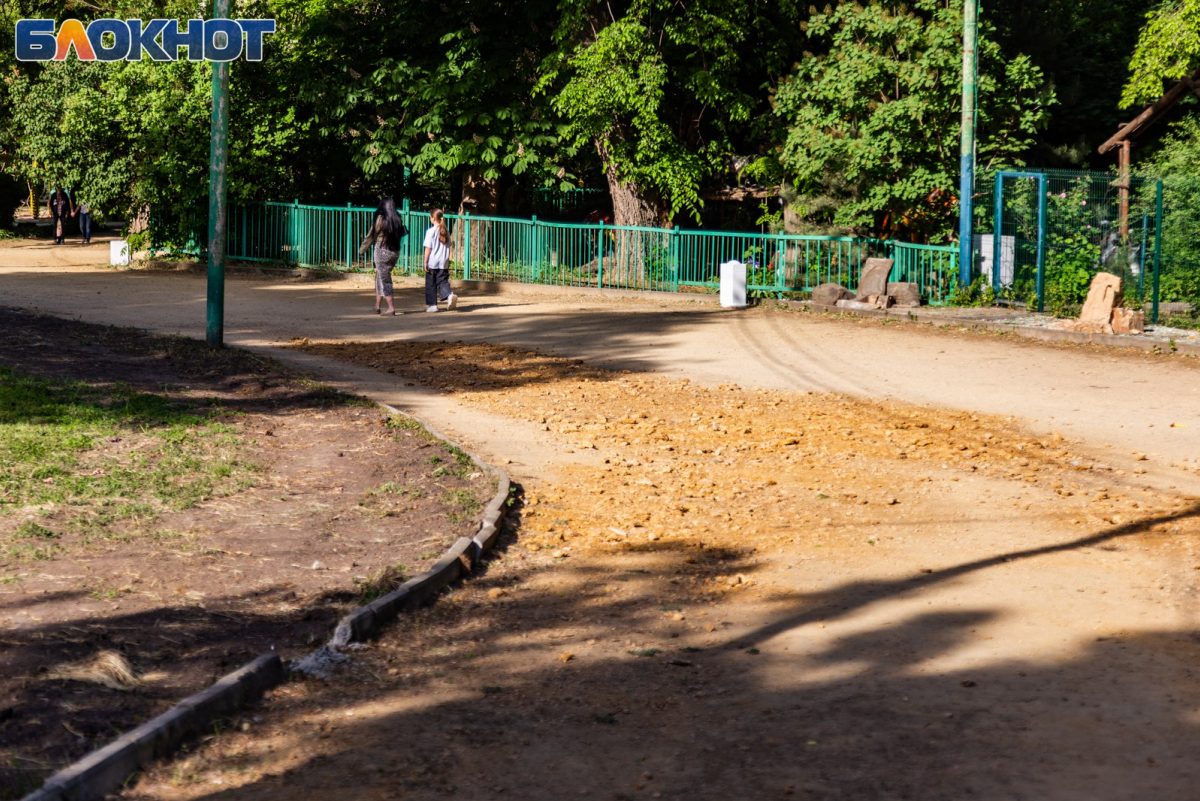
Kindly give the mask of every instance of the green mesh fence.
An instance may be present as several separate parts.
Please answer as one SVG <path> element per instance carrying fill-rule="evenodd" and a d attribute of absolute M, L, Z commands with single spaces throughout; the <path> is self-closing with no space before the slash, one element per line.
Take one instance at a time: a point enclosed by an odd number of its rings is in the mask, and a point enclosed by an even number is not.
<path fill-rule="evenodd" d="M 1003 172 L 981 179 L 976 186 L 976 260 L 971 274 L 981 277 L 1001 299 L 1060 314 L 1072 314 L 1083 302 L 1095 273 L 1103 271 L 1123 277 L 1127 305 L 1149 304 L 1155 320 L 1158 242 L 1160 186 L 1157 181 L 1134 175 L 1125 182 L 1115 173 L 1046 170 L 1033 172 Z"/>

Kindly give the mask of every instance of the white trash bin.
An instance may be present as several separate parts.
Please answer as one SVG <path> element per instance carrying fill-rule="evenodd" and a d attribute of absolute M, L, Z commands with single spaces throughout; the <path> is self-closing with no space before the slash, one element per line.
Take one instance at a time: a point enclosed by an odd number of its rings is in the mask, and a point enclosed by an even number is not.
<path fill-rule="evenodd" d="M 745 264 L 735 260 L 720 264 L 720 298 L 721 306 L 727 308 L 743 308 L 747 306 L 747 268 Z"/>
<path fill-rule="evenodd" d="M 114 266 L 126 266 L 130 264 L 130 255 L 128 249 L 128 244 L 126 240 L 114 240 L 110 242 L 110 264 Z"/>

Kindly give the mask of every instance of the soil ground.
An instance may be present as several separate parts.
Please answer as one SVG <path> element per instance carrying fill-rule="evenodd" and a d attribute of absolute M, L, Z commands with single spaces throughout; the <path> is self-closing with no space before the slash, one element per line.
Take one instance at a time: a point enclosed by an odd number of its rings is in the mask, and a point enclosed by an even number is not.
<path fill-rule="evenodd" d="M 384 321 L 365 315 L 370 289 L 353 281 L 307 285 L 231 280 L 229 339 L 274 354 L 295 338 L 289 361 L 423 415 L 468 447 L 507 465 L 526 488 L 515 532 L 482 575 L 395 627 L 331 681 L 291 683 L 191 753 L 149 772 L 125 792 L 127 799 L 491 798 L 1186 799 L 1194 796 L 1200 703 L 1194 667 L 1200 651 L 1196 606 L 1200 373 L 1190 361 L 874 323 L 832 321 L 762 310 L 727 315 L 705 305 L 524 294 L 464 298 L 463 314 L 411 315 Z M 196 334 L 203 320 L 202 283 L 186 277 L 118 274 L 0 250 L 5 302 Z M 419 290 L 401 285 L 399 306 L 417 308 Z M 100 311 L 85 302 L 98 293 L 108 304 Z"/>
<path fill-rule="evenodd" d="M 237 352 L 214 353 L 197 344 L 0 309 L 0 365 L 31 375 L 156 394 L 235 432 L 239 464 L 255 466 L 240 481 L 219 487 L 196 505 L 107 521 L 83 517 L 85 502 L 31 506 L 8 502 L 0 514 L 0 544 L 16 543 L 21 525 L 36 521 L 53 546 L 31 558 L 0 550 L 0 666 L 0 798 L 19 797 L 50 772 L 142 722 L 257 655 L 273 650 L 293 658 L 327 636 L 339 616 L 396 578 L 397 564 L 417 573 L 459 536 L 471 533 L 492 490 L 490 481 L 417 430 L 387 426 L 388 416 L 372 404 L 320 387 L 265 361 Z M 107 649 L 123 654 L 138 676 L 136 687 L 108 688 L 92 682 L 52 678 L 66 666 L 85 663 Z M 117 465 L 130 450 L 146 449 L 134 429 L 90 447 L 88 457 Z"/>
<path fill-rule="evenodd" d="M 1200 498 L 1154 491 L 1136 474 L 1116 471 L 1061 436 L 1040 437 L 1005 419 L 819 394 L 770 391 L 634 376 L 504 347 L 400 342 L 377 345 L 306 342 L 299 347 L 428 384 L 464 405 L 540 427 L 562 453 L 590 458 L 558 466 L 559 478 L 528 487 L 515 542 L 486 572 L 431 610 L 399 624 L 334 682 L 288 685 L 243 721 L 248 731 L 219 738 L 197 753 L 154 770 L 123 796 L 130 799 L 265 799 L 303 792 L 307 798 L 340 798 L 351 781 L 357 798 L 775 798 L 1187 798 L 1200 771 L 1190 754 L 1200 742 L 1194 664 L 1200 645 L 1193 623 Z"/>

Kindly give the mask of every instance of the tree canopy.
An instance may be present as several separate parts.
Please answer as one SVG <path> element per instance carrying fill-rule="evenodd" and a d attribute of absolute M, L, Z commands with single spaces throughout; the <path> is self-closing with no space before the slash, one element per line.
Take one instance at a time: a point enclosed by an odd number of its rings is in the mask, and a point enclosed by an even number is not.
<path fill-rule="evenodd" d="M 277 19 L 263 62 L 238 62 L 233 69 L 230 189 L 234 200 L 299 198 L 332 203 L 367 202 L 384 192 L 491 213 L 526 213 L 533 189 L 606 187 L 618 222 L 644 225 L 695 224 L 720 192 L 747 182 L 791 198 L 790 218 L 821 229 L 946 238 L 956 200 L 961 62 L 961 0 L 844 0 L 813 9 L 792 0 L 606 0 L 486 0 L 434 8 L 406 0 L 247 0 L 238 15 Z M 76 8 L 38 0 L 9 0 L 0 12 L 0 170 L 38 190 L 61 184 L 82 192 L 101 213 L 116 215 L 152 206 L 156 221 L 182 237 L 206 211 L 210 66 L 203 63 L 17 63 L 12 48 L 12 23 L 20 17 L 192 17 L 195 4 L 181 0 L 98 0 Z M 1156 98 L 1164 82 L 1200 67 L 1200 0 L 998 0 L 984 8 L 980 53 L 980 169 L 1027 163 L 1042 167 L 1097 167 L 1105 163 L 1094 150 L 1129 115 L 1120 105 Z"/>

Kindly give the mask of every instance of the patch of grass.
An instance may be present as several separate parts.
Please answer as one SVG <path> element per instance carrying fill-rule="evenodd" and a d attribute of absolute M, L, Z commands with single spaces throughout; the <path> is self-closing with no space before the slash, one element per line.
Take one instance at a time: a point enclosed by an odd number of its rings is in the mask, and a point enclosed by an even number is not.
<path fill-rule="evenodd" d="M 59 535 L 39 524 L 33 521 L 27 521 L 18 526 L 12 537 L 18 539 L 57 539 Z"/>
<path fill-rule="evenodd" d="M 469 454 L 451 443 L 443 442 L 443 447 L 446 452 L 450 454 L 459 465 L 468 466 L 473 465 L 473 461 Z"/>
<path fill-rule="evenodd" d="M 470 490 L 460 489 L 447 492 L 443 499 L 446 504 L 459 507 L 457 511 L 447 511 L 447 517 L 453 523 L 458 523 L 472 518 L 483 508 L 483 504 L 478 500 Z"/>
<path fill-rule="evenodd" d="M 497 694 L 503 692 L 503 687 L 499 686 L 484 686 L 481 691 L 485 694 Z"/>
<path fill-rule="evenodd" d="M 613 715 L 609 714 L 595 714 L 593 717 L 594 722 L 605 725 L 616 725 L 618 722 L 617 718 Z"/>
<path fill-rule="evenodd" d="M 159 509 L 186 509 L 212 497 L 250 485 L 257 468 L 242 458 L 240 433 L 235 427 L 157 394 L 138 392 L 122 384 L 100 388 L 79 382 L 46 380 L 0 366 L 0 496 L 15 508 L 35 506 L 61 509 L 69 513 L 62 526 L 88 534 L 101 533 L 115 521 L 151 517 Z M 27 557 L 40 558 L 38 549 L 25 549 Z M 17 532 L 4 539 L 30 539 Z"/>
<path fill-rule="evenodd" d="M 368 604 L 398 589 L 408 578 L 408 569 L 404 564 L 399 563 L 383 568 L 373 573 L 364 579 L 356 579 L 355 582 L 358 586 L 358 600 L 360 604 Z"/>

